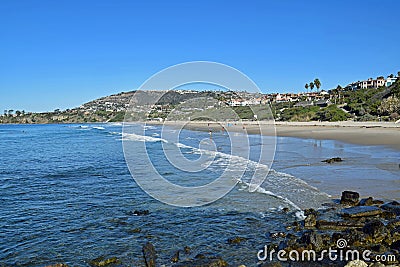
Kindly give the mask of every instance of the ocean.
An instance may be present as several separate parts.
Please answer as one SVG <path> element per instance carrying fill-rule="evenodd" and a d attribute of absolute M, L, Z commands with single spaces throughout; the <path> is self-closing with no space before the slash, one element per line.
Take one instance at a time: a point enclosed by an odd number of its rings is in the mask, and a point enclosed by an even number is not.
<path fill-rule="evenodd" d="M 284 137 L 277 137 L 275 156 L 271 167 L 257 160 L 265 137 L 250 134 L 247 138 L 251 151 L 249 160 L 232 154 L 234 150 L 227 132 L 213 132 L 211 143 L 209 133 L 183 130 L 175 143 L 167 142 L 163 139 L 160 126 L 130 125 L 139 129 L 144 129 L 144 135 L 123 135 L 121 123 L 107 124 L 21 125 L 0 125 L 0 265 L 39 266 L 63 262 L 73 266 L 89 266 L 90 260 L 103 256 L 120 258 L 123 266 L 144 266 L 141 247 L 148 241 L 154 243 L 158 256 L 158 263 L 172 267 L 171 258 L 175 252 L 187 246 L 191 248 L 190 253 L 181 255 L 181 259 L 192 258 L 197 254 L 218 255 L 233 265 L 255 266 L 257 262 L 257 252 L 270 242 L 269 232 L 284 231 L 286 226 L 301 219 L 302 215 L 299 210 L 311 207 L 318 208 L 338 197 L 343 190 L 356 190 L 363 196 L 400 200 L 400 172 L 399 168 L 400 152 L 386 147 L 353 145 L 331 140 L 319 140 Z M 238 182 L 230 192 L 223 197 L 206 205 L 191 207 L 180 207 L 168 205 L 148 195 L 132 177 L 124 157 L 123 140 L 132 146 L 145 146 L 148 156 L 156 170 L 169 181 L 184 186 L 201 186 L 211 182 L 223 173 L 229 162 L 233 162 L 237 169 L 230 169 L 229 175 Z M 186 159 L 194 161 L 205 155 L 204 168 L 199 171 L 186 172 L 171 164 L 162 151 L 178 148 Z M 249 181 L 256 170 L 262 170 L 258 174 L 267 177 L 256 191 L 250 192 Z M 149 174 L 148 166 L 139 159 L 133 167 L 136 178 L 146 178 Z M 320 161 L 334 157 L 342 157 L 344 162 L 329 164 Z M 241 236 L 245 240 L 239 244 L 228 244 L 227 239 Z M 135 216 L 134 210 L 149 210 L 149 215 Z M 173 133 L 176 129 L 166 127 L 165 131 Z M 168 195 L 172 200 L 180 197 Z"/>

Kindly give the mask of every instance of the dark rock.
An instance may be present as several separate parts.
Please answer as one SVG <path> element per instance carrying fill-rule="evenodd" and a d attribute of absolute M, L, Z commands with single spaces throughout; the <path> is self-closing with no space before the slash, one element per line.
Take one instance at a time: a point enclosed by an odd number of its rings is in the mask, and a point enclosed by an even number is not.
<path fill-rule="evenodd" d="M 341 197 L 340 204 L 349 205 L 353 206 L 358 204 L 359 202 L 359 194 L 358 192 L 348 191 L 343 191 Z"/>
<path fill-rule="evenodd" d="M 384 201 L 380 200 L 373 200 L 373 205 L 380 205 L 384 204 Z"/>
<path fill-rule="evenodd" d="M 195 259 L 205 259 L 206 257 L 204 254 L 200 253 L 201 254 L 197 254 L 195 257 Z"/>
<path fill-rule="evenodd" d="M 150 215 L 148 214 L 150 213 L 149 210 L 135 210 L 133 213 L 133 215 L 140 216 Z"/>
<path fill-rule="evenodd" d="M 361 222 L 357 221 L 334 221 L 318 220 L 316 224 L 316 227 L 320 230 L 334 230 L 341 231 L 346 230 L 350 228 L 363 228 L 364 226 L 365 225 Z"/>
<path fill-rule="evenodd" d="M 311 208 L 309 209 L 305 209 L 303 212 L 305 216 L 307 216 L 311 214 L 313 214 L 317 216 L 318 214 L 319 216 L 319 212 Z"/>
<path fill-rule="evenodd" d="M 334 157 L 334 158 L 327 159 L 322 161 L 323 162 L 329 163 L 329 164 L 337 162 L 341 162 L 343 161 L 342 158 L 338 157 Z"/>
<path fill-rule="evenodd" d="M 341 214 L 344 217 L 354 218 L 365 217 L 380 215 L 383 211 L 379 208 L 374 206 L 355 206 L 357 207 L 353 207 L 342 209 Z"/>
<path fill-rule="evenodd" d="M 387 210 L 383 211 L 381 215 L 380 216 L 380 217 L 385 219 L 387 220 L 391 219 L 395 219 L 396 217 L 396 213 L 392 211 L 385 211 Z"/>
<path fill-rule="evenodd" d="M 369 235 L 372 237 L 377 237 L 377 236 L 385 234 L 387 231 L 384 225 L 381 221 L 377 220 L 376 220 L 366 223 L 362 230 L 365 234 Z"/>
<path fill-rule="evenodd" d="M 266 262 L 268 263 L 264 263 L 258 267 L 282 267 L 281 263 L 277 262 Z"/>
<path fill-rule="evenodd" d="M 388 223 L 387 228 L 390 229 L 394 229 L 400 226 L 400 220 L 392 220 Z"/>
<path fill-rule="evenodd" d="M 314 250 L 318 251 L 322 250 L 324 243 L 323 245 L 323 240 L 321 235 L 314 231 L 307 231 L 302 235 L 301 239 L 300 239 L 302 243 L 306 244 L 307 246 L 310 245 Z"/>
<path fill-rule="evenodd" d="M 282 209 L 282 212 L 287 213 L 289 212 L 289 208 L 286 207 Z"/>
<path fill-rule="evenodd" d="M 370 249 L 375 252 L 382 253 L 386 252 L 387 250 L 388 252 L 388 248 L 386 247 L 382 244 L 375 244 L 371 246 L 370 245 Z"/>
<path fill-rule="evenodd" d="M 372 197 L 368 197 L 368 198 L 361 199 L 358 205 L 363 206 L 372 206 L 373 204 L 373 199 Z"/>
<path fill-rule="evenodd" d="M 304 221 L 304 226 L 307 228 L 312 228 L 316 226 L 316 219 L 317 219 L 315 214 L 314 213 L 310 213 L 309 216 L 308 214 Z"/>
<path fill-rule="evenodd" d="M 174 265 L 172 266 L 177 267 L 227 267 L 228 265 L 228 263 L 224 260 L 222 258 L 216 257 L 214 258 L 209 258 L 195 259 L 181 262 Z"/>
<path fill-rule="evenodd" d="M 185 246 L 184 249 L 185 254 L 190 254 L 191 250 L 192 249 L 188 246 Z"/>
<path fill-rule="evenodd" d="M 397 241 L 392 243 L 390 247 L 392 248 L 390 249 L 396 249 L 394 250 L 400 251 L 400 240 Z"/>
<path fill-rule="evenodd" d="M 245 238 L 239 237 L 232 237 L 234 238 L 229 238 L 227 241 L 228 244 L 237 244 L 241 243 L 241 242 L 246 240 Z"/>
<path fill-rule="evenodd" d="M 286 237 L 286 233 L 282 232 L 273 232 L 275 233 L 270 232 L 269 235 L 269 237 L 274 239 L 278 238 L 282 238 Z"/>
<path fill-rule="evenodd" d="M 141 228 L 136 228 L 128 230 L 129 233 L 140 233 L 141 232 Z"/>
<path fill-rule="evenodd" d="M 146 266 L 147 267 L 155 267 L 156 265 L 156 258 L 157 258 L 155 249 L 152 243 L 148 242 L 143 246 L 142 250 Z"/>
<path fill-rule="evenodd" d="M 100 257 L 93 260 L 89 261 L 89 265 L 91 266 L 98 267 L 103 267 L 108 266 L 112 264 L 116 264 L 121 262 L 120 261 L 118 258 L 114 257 L 106 259 L 104 257 Z"/>
<path fill-rule="evenodd" d="M 180 252 L 178 249 L 178 252 L 177 250 L 171 259 L 171 262 L 175 263 L 179 261 L 180 258 L 179 257 Z"/>
<path fill-rule="evenodd" d="M 387 203 L 383 205 L 381 205 L 381 208 L 396 213 L 396 215 L 400 215 L 400 204 L 398 202 L 394 201 L 393 202 Z"/>

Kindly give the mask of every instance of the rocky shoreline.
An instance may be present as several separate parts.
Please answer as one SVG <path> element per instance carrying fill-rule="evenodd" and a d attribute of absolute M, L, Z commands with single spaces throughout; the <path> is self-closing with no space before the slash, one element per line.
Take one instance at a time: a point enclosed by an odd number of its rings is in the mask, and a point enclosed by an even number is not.
<path fill-rule="evenodd" d="M 257 267 L 280 266 L 324 266 L 367 267 L 400 266 L 400 203 L 395 201 L 385 202 L 371 197 L 360 199 L 359 193 L 350 191 L 343 191 L 341 198 L 325 204 L 320 210 L 308 209 L 303 211 L 305 219 L 288 223 L 285 227 L 286 231 L 278 232 L 270 232 L 266 239 L 264 248 L 259 248 Z M 215 267 L 238 266 L 230 264 L 221 257 L 210 253 L 191 255 L 191 247 L 185 247 L 175 252 L 171 257 L 170 264 L 161 264 L 157 262 L 157 249 L 152 243 L 148 242 L 142 246 L 143 266 L 148 267 L 164 266 L 183 267 Z M 121 262 L 117 257 L 105 258 L 101 257 L 87 262 L 91 266 L 97 267 L 108 266 L 129 266 L 129 264 Z M 240 243 L 247 239 L 239 236 L 227 238 L 226 244 L 240 250 Z M 148 216 L 149 210 L 132 212 L 136 216 Z M 66 263 L 59 263 L 47 267 L 68 267 Z M 282 209 L 283 213 L 291 213 L 286 209 Z M 238 267 L 245 267 L 245 264 Z"/>

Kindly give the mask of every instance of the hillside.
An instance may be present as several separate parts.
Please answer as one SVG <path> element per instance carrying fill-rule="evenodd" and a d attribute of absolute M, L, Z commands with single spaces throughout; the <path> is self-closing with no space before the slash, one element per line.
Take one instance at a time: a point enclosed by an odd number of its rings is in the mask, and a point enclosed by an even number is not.
<path fill-rule="evenodd" d="M 322 100 L 314 100 L 305 95 L 297 101 L 290 101 L 280 102 L 271 100 L 276 94 L 265 95 L 240 92 L 174 90 L 170 91 L 129 91 L 102 97 L 84 104 L 78 107 L 62 111 L 56 110 L 52 112 L 36 113 L 29 113 L 22 111 L 5 111 L 4 115 L 0 115 L 0 123 L 74 123 L 97 122 L 112 122 L 123 121 L 128 107 L 132 108 L 126 117 L 132 120 L 164 119 L 173 120 L 199 120 L 254 119 L 256 114 L 258 120 L 271 119 L 271 115 L 267 104 L 269 103 L 274 117 L 277 121 L 341 121 L 345 120 L 364 121 L 381 120 L 385 121 L 396 120 L 400 119 L 400 78 L 394 84 L 387 88 L 350 90 L 339 88 L 333 89 L 324 94 Z M 238 100 L 239 106 L 235 106 Z"/>

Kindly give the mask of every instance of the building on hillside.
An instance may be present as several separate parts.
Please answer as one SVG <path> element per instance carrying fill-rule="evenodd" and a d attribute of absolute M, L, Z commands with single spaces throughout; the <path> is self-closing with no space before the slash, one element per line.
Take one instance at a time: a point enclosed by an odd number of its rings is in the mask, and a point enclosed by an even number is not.
<path fill-rule="evenodd" d="M 385 78 L 382 76 L 379 77 L 375 80 L 373 80 L 373 88 L 378 88 L 384 86 L 385 86 Z"/>
<path fill-rule="evenodd" d="M 331 99 L 320 99 L 322 100 L 315 101 L 314 104 L 316 106 L 322 107 L 326 107 L 332 104 L 330 100 Z"/>
<path fill-rule="evenodd" d="M 367 89 L 375 89 L 379 88 L 383 86 L 389 86 L 395 82 L 397 78 L 392 78 L 388 77 L 386 80 L 383 76 L 380 76 L 375 79 L 371 78 L 367 79 L 367 80 L 355 82 L 348 84 L 345 88 L 346 90 L 350 90 Z"/>
<path fill-rule="evenodd" d="M 394 83 L 395 83 L 398 77 L 392 77 L 394 78 L 388 77 L 386 80 L 385 86 L 388 87 L 392 85 Z"/>

